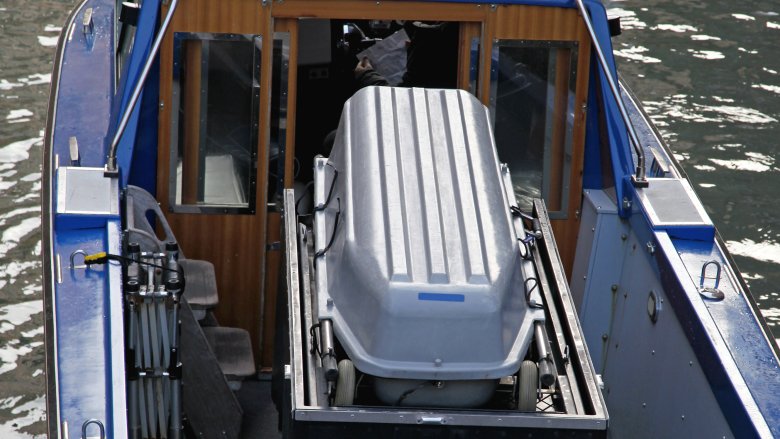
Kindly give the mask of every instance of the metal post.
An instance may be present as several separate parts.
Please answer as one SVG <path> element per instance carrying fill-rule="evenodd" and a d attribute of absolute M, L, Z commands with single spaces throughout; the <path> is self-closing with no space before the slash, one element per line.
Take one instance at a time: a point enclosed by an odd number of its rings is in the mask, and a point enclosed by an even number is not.
<path fill-rule="evenodd" d="M 633 184 L 638 187 L 647 187 L 645 156 L 635 130 L 631 122 L 620 94 L 619 89 L 610 69 L 602 49 L 599 43 L 588 12 L 582 0 L 576 0 L 576 2 L 587 28 L 597 54 L 598 59 L 607 79 L 611 91 L 616 101 L 623 120 L 626 125 L 631 141 L 637 156 L 637 161 L 636 176 L 632 180 Z"/>
<path fill-rule="evenodd" d="M 125 109 L 112 141 L 107 159 L 105 170 L 107 176 L 117 177 L 118 173 L 116 158 L 118 144 L 127 125 L 134 108 L 138 100 L 152 65 L 159 51 L 162 41 L 171 21 L 179 0 L 172 0 L 169 9 L 156 37 L 153 43 L 150 54 L 145 63 L 138 81 L 135 86 L 129 102 Z"/>

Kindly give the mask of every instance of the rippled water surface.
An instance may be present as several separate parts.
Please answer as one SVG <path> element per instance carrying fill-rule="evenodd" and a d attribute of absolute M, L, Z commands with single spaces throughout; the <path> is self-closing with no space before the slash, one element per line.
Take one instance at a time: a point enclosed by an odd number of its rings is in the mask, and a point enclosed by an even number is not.
<path fill-rule="evenodd" d="M 610 14 L 622 16 L 624 34 L 613 39 L 623 77 L 639 97 L 690 176 L 708 210 L 750 284 L 754 295 L 773 329 L 780 334 L 780 207 L 777 194 L 780 183 L 780 166 L 775 155 L 780 148 L 780 61 L 776 47 L 780 37 L 780 5 L 774 2 L 710 0 L 704 1 L 607 1 Z M 40 268 L 40 195 L 42 138 L 54 51 L 60 28 L 74 2 L 69 0 L 51 1 L 1 0 L 0 5 L 0 35 L 4 44 L 0 52 L 0 299 L 0 438 L 26 438 L 44 436 L 44 362 Z"/>
<path fill-rule="evenodd" d="M 72 0 L 52 1 L 1 0 L 0 6 L 0 106 L 0 438 L 16 438 L 45 437 L 44 354 L 42 321 L 40 211 L 41 168 L 42 141 L 55 47 L 61 26 L 74 4 Z"/>

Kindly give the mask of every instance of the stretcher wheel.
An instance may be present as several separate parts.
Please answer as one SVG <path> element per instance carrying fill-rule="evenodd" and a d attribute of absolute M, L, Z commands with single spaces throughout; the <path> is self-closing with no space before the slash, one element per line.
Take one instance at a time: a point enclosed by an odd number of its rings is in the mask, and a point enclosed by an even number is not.
<path fill-rule="evenodd" d="M 353 405 L 354 400 L 356 380 L 355 379 L 356 374 L 354 365 L 351 360 L 345 359 L 338 362 L 338 380 L 336 386 L 336 391 L 334 401 L 334 406 L 349 406 Z"/>
<path fill-rule="evenodd" d="M 519 373 L 518 410 L 525 412 L 533 412 L 536 408 L 538 385 L 538 369 L 536 364 L 532 361 L 527 360 L 522 362 Z"/>

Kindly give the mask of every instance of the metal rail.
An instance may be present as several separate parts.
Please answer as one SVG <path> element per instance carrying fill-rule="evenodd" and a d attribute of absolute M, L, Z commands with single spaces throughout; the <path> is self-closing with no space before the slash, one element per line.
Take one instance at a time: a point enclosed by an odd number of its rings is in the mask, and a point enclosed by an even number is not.
<path fill-rule="evenodd" d="M 621 97 L 619 89 L 610 69 L 596 35 L 588 12 L 582 0 L 575 0 L 585 23 L 598 56 L 599 61 L 607 79 L 611 91 L 616 101 L 623 120 L 626 125 L 631 141 L 637 156 L 636 177 L 631 179 L 634 185 L 640 187 L 647 187 L 645 156 L 635 130 L 631 122 Z"/>
<path fill-rule="evenodd" d="M 145 63 L 138 81 L 135 86 L 129 102 L 123 113 L 110 147 L 105 168 L 106 174 L 115 175 L 118 173 L 116 158 L 118 144 L 126 128 L 134 108 L 139 98 L 154 60 L 158 53 L 164 36 L 172 20 L 173 15 L 178 5 L 178 0 L 172 0 L 165 18 L 154 41 L 149 55 Z"/>

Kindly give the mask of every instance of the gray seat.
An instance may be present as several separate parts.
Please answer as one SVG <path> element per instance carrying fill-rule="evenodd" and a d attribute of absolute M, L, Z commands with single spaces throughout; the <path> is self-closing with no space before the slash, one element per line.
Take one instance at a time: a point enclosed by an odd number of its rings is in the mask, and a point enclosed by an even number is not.
<path fill-rule="evenodd" d="M 244 329 L 218 326 L 204 327 L 202 329 L 207 341 L 216 357 L 222 371 L 232 388 L 237 390 L 244 379 L 254 375 L 256 371 L 251 345 L 251 339 L 249 333 Z"/>
<path fill-rule="evenodd" d="M 155 198 L 148 192 L 142 188 L 128 184 L 126 192 L 126 212 L 127 226 L 126 230 L 128 242 L 136 242 L 140 244 L 142 251 L 150 251 L 159 252 L 164 251 L 166 242 L 176 241 L 173 233 Z M 206 311 L 218 306 L 218 295 L 214 267 L 209 261 L 186 259 L 180 247 L 179 252 L 179 261 L 184 273 L 186 284 L 184 295 L 191 307 L 196 318 L 201 321 L 205 316 Z M 158 222 L 165 235 L 164 239 L 159 239 L 149 218 L 149 213 Z"/>

